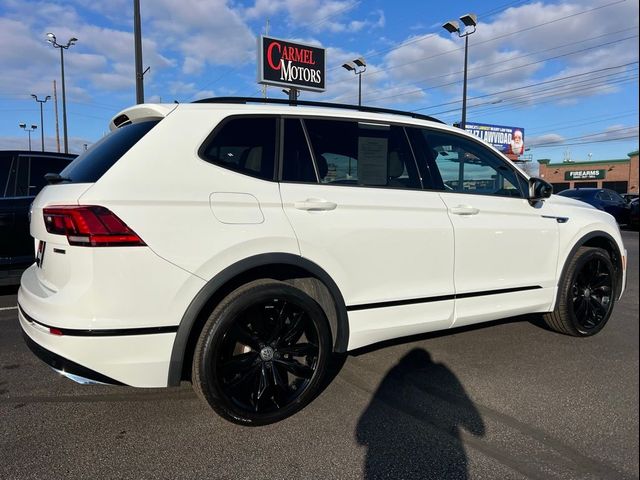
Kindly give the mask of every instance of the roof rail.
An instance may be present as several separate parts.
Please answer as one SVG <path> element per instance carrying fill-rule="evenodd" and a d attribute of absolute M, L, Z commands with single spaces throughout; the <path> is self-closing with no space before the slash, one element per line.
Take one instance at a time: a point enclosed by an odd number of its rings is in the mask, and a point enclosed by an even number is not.
<path fill-rule="evenodd" d="M 289 105 L 296 106 L 308 106 L 323 107 L 352 110 L 370 113 L 381 113 L 408 116 L 414 118 L 436 122 L 444 124 L 441 120 L 425 115 L 417 113 L 398 110 L 374 107 L 324 102 L 298 100 L 280 99 L 270 99 L 250 97 L 215 97 L 193 101 L 192 103 L 218 103 L 241 104 L 257 103 Z"/>

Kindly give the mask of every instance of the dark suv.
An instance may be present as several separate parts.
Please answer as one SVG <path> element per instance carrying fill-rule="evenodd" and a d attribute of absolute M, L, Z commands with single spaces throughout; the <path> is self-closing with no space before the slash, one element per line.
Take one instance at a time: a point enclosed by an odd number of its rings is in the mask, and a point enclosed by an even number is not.
<path fill-rule="evenodd" d="M 0 151 L 0 285 L 17 284 L 23 269 L 34 261 L 34 244 L 29 232 L 29 208 L 33 200 L 46 183 L 44 177 L 45 173 L 58 173 L 74 159 L 76 155 L 51 152 L 5 151 Z"/>
<path fill-rule="evenodd" d="M 614 216 L 618 224 L 627 224 L 629 220 L 629 206 L 623 197 L 613 190 L 596 188 L 581 188 L 577 189 L 571 189 L 560 192 L 559 195 L 580 200 L 589 204 Z"/>

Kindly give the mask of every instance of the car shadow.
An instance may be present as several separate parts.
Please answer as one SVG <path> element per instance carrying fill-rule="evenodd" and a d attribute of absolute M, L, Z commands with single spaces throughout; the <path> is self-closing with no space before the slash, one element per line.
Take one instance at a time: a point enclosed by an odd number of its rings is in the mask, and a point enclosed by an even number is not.
<path fill-rule="evenodd" d="M 363 477 L 369 480 L 383 478 L 422 479 L 468 479 L 468 463 L 462 437 L 463 432 L 480 437 L 485 436 L 485 425 L 479 412 L 454 373 L 445 364 L 434 362 L 428 352 L 417 347 L 402 358 L 385 376 L 358 422 L 356 433 L 357 442 L 367 448 Z"/>

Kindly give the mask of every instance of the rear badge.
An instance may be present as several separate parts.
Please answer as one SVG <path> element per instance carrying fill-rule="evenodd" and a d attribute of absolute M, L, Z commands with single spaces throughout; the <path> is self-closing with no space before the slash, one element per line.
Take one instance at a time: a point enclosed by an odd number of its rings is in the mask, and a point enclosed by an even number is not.
<path fill-rule="evenodd" d="M 42 268 L 44 256 L 45 252 L 46 242 L 42 241 L 40 241 L 38 247 L 36 258 L 36 264 L 38 268 Z"/>

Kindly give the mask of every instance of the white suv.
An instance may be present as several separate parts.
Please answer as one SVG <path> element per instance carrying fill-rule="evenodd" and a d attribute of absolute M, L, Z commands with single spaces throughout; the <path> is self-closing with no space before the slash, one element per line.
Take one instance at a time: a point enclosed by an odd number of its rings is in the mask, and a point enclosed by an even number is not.
<path fill-rule="evenodd" d="M 37 262 L 24 273 L 18 297 L 20 322 L 32 351 L 72 380 L 146 387 L 174 386 L 189 378 L 200 395 L 222 416 L 240 424 L 261 425 L 284 419 L 307 404 L 319 390 L 330 356 L 388 339 L 473 324 L 528 313 L 543 312 L 550 328 L 574 336 L 591 336 L 603 328 L 625 286 L 626 253 L 614 218 L 584 203 L 552 195 L 549 183 L 525 175 L 498 151 L 465 132 L 420 115 L 395 111 L 301 102 L 294 106 L 273 101 L 242 99 L 214 99 L 188 104 L 134 106 L 113 118 L 111 132 L 57 175 L 49 175 L 50 184 L 37 196 L 32 207 L 31 234 L 36 240 Z"/>

